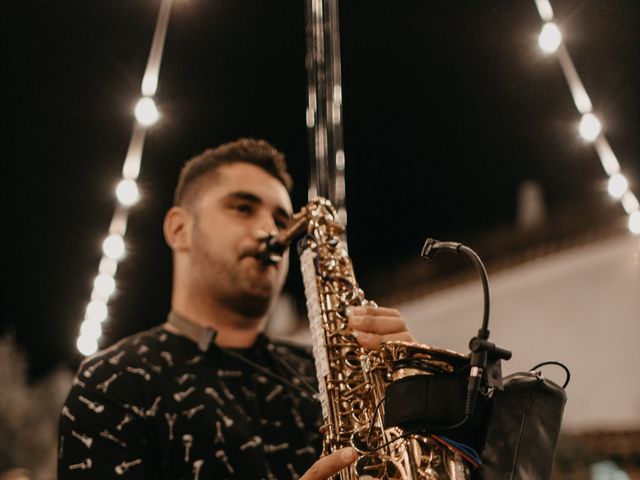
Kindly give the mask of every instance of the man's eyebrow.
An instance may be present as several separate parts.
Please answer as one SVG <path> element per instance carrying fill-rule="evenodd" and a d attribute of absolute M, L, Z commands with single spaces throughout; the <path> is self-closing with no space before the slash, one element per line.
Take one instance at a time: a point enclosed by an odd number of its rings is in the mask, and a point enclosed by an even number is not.
<path fill-rule="evenodd" d="M 262 199 L 256 195 L 249 192 L 243 191 L 237 191 L 227 194 L 222 200 L 234 200 L 232 199 L 249 201 L 251 203 L 262 203 Z"/>
<path fill-rule="evenodd" d="M 245 191 L 236 191 L 228 194 L 222 200 L 232 200 L 234 199 L 247 201 L 254 204 L 260 204 L 264 201 L 258 196 L 252 193 Z M 273 214 L 288 222 L 291 218 L 292 214 L 288 212 L 284 207 L 278 206 Z"/>

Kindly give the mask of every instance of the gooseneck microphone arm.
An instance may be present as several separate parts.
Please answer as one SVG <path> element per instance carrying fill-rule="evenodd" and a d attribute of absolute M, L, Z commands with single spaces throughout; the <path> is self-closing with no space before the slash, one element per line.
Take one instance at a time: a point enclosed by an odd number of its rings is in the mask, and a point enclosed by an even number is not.
<path fill-rule="evenodd" d="M 470 340 L 469 347 L 471 351 L 469 380 L 467 386 L 467 395 L 465 405 L 465 415 L 470 416 L 474 412 L 477 398 L 487 366 L 489 359 L 494 362 L 502 359 L 507 360 L 511 358 L 512 352 L 496 345 L 488 341 L 490 332 L 488 328 L 490 308 L 490 292 L 487 272 L 481 259 L 472 249 L 458 242 L 440 241 L 430 238 L 425 241 L 421 254 L 423 258 L 430 260 L 434 258 L 436 254 L 442 251 L 447 251 L 457 253 L 463 253 L 470 257 L 480 276 L 482 282 L 484 299 L 484 307 L 482 325 L 476 336 Z"/>
<path fill-rule="evenodd" d="M 471 258 L 480 276 L 483 285 L 484 307 L 482 325 L 479 335 L 485 339 L 487 339 L 489 335 L 488 325 L 490 312 L 490 291 L 487 272 L 482 261 L 475 251 L 461 243 L 449 241 L 440 241 L 430 238 L 425 241 L 421 254 L 424 259 L 432 260 L 436 254 L 442 251 L 447 251 L 457 253 L 464 253 Z"/>

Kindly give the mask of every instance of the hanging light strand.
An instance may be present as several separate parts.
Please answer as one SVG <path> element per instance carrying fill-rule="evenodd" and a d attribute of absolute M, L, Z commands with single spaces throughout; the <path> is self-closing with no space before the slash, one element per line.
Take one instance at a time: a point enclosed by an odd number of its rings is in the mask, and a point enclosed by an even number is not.
<path fill-rule="evenodd" d="M 84 319 L 80 326 L 76 346 L 82 355 L 92 355 L 98 348 L 98 342 L 102 334 L 102 324 L 108 317 L 108 303 L 116 288 L 115 276 L 119 262 L 126 256 L 125 236 L 127 227 L 129 210 L 139 199 L 139 189 L 136 181 L 139 175 L 146 130 L 158 121 L 160 114 L 154 100 L 157 89 L 159 72 L 173 0 L 162 0 L 160 6 L 151 47 L 141 87 L 141 97 L 136 104 L 134 110 L 135 119 L 131 136 L 122 171 L 122 177 L 115 190 L 117 202 L 107 235 L 102 245 L 103 254 L 94 282 L 90 300 L 87 306 Z"/>
<path fill-rule="evenodd" d="M 593 105 L 580 78 L 568 51 L 562 39 L 562 34 L 554 19 L 554 13 L 549 0 L 534 0 L 539 14 L 544 23 L 538 38 L 538 45 L 545 54 L 552 54 L 556 56 L 567 83 L 577 110 L 581 116 L 578 128 L 579 134 L 585 141 L 592 142 L 599 157 L 603 168 L 609 178 L 608 185 L 609 194 L 614 198 L 619 200 L 628 217 L 628 228 L 634 235 L 640 235 L 640 205 L 637 198 L 630 188 L 627 178 L 622 174 L 619 162 L 604 133 L 601 121 L 593 112 Z"/>

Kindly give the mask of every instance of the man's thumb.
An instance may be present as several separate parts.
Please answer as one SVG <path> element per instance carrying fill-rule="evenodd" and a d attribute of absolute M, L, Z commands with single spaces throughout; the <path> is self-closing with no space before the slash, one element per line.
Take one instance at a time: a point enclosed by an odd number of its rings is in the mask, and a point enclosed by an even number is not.
<path fill-rule="evenodd" d="M 357 455 L 355 450 L 351 447 L 347 447 L 336 451 L 331 454 L 321 458 L 312 465 L 311 467 L 300 480 L 325 480 L 341 471 L 341 470 L 350 465 L 355 461 Z"/>

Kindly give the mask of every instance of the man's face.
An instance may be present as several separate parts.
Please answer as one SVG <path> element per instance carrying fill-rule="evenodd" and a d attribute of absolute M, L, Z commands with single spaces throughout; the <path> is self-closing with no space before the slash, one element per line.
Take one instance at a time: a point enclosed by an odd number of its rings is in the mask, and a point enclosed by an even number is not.
<path fill-rule="evenodd" d="M 288 269 L 288 252 L 283 256 L 283 260 L 277 265 L 264 265 L 255 256 L 260 245 L 260 237 L 283 228 L 287 225 L 292 213 L 291 201 L 285 187 L 275 178 L 257 166 L 247 163 L 235 163 L 220 167 L 214 175 L 204 179 L 204 184 L 192 210 L 194 218 L 190 254 L 190 269 L 191 285 L 201 295 L 215 302 L 221 303 L 247 317 L 262 317 L 268 310 L 273 301 L 281 291 Z"/>

